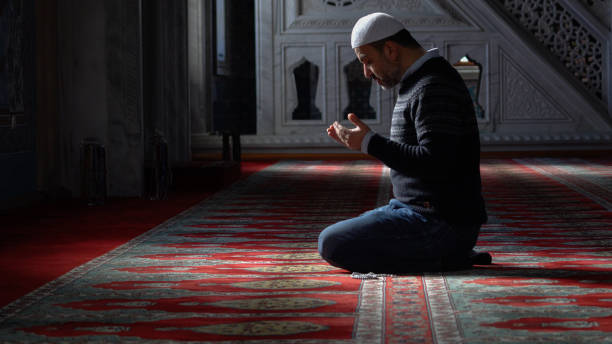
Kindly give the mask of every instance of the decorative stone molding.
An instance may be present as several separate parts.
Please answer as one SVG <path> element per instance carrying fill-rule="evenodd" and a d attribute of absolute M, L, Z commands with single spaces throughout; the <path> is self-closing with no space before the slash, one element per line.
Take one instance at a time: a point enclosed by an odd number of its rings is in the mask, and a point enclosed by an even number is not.
<path fill-rule="evenodd" d="M 358 1 L 359 0 L 322 0 L 322 1 L 325 5 L 337 7 L 341 7 L 353 5 L 354 3 Z"/>
<path fill-rule="evenodd" d="M 486 133 L 480 135 L 480 139 L 482 147 L 500 145 L 518 145 L 543 146 L 548 145 L 572 143 L 588 145 L 612 145 L 612 133 L 596 133 L 588 132 L 586 133 L 571 133 L 549 134 L 528 133 L 522 134 L 509 133 L 507 134 L 490 134 Z M 287 148 L 299 148 L 312 149 L 312 152 L 319 152 L 319 148 L 343 148 L 337 143 L 325 135 L 313 136 L 278 136 L 268 135 L 264 136 L 250 135 L 241 136 L 241 143 L 244 150 L 265 148 L 269 149 L 280 150 Z M 222 145 L 222 140 L 220 136 L 210 135 L 193 135 L 194 150 L 218 150 Z"/>
<path fill-rule="evenodd" d="M 355 8 L 359 9 L 363 9 L 370 10 L 377 9 L 380 11 L 387 11 L 393 9 L 405 10 L 412 11 L 417 11 L 423 7 L 423 0 L 390 0 L 383 3 L 375 1 L 352 1 Z"/>
<path fill-rule="evenodd" d="M 502 101 L 501 114 L 500 123 L 521 121 L 525 122 L 538 121 L 571 122 L 572 120 L 570 116 L 554 102 L 546 92 L 538 87 L 536 82 L 531 79 L 526 72 L 515 63 L 501 50 L 502 78 L 502 89 L 501 89 Z"/>
<path fill-rule="evenodd" d="M 289 30 L 302 29 L 313 29 L 317 28 L 324 29 L 350 29 L 354 25 L 355 19 L 351 18 L 352 19 L 297 19 L 290 24 L 288 28 Z M 446 17 L 425 17 L 421 18 L 413 18 L 403 19 L 402 22 L 406 27 L 425 26 L 431 26 L 429 27 L 440 26 L 444 27 L 451 26 L 466 26 L 465 23 Z"/>
<path fill-rule="evenodd" d="M 559 144 L 583 144 L 588 145 L 593 144 L 602 145 L 600 144 L 611 145 L 612 143 L 612 134 L 592 133 L 568 133 L 564 134 L 480 134 L 481 145 L 485 147 L 487 146 L 502 145 L 522 145 L 541 146 Z"/>
<path fill-rule="evenodd" d="M 292 136 L 268 135 L 247 135 L 241 136 L 241 145 L 245 148 L 263 148 L 302 147 L 310 147 L 314 148 L 327 147 L 339 147 L 338 143 L 329 138 L 325 132 L 319 135 L 301 136 L 294 135 Z M 192 142 L 194 150 L 204 150 L 213 148 L 217 149 L 222 146 L 222 138 L 218 135 L 192 135 Z"/>
<path fill-rule="evenodd" d="M 355 22 L 362 14 L 378 11 L 404 15 L 398 16 L 406 26 L 417 30 L 421 27 L 425 27 L 429 30 L 468 29 L 475 29 L 474 25 L 469 20 L 447 1 L 439 0 L 390 0 L 386 1 L 362 0 L 289 0 L 278 3 L 281 9 L 284 32 L 298 33 L 315 30 L 319 33 L 323 31 L 330 32 L 345 32 L 350 30 Z"/>
<path fill-rule="evenodd" d="M 447 25 L 465 25 L 469 23 L 448 1 L 440 0 L 388 0 L 383 2 L 379 1 L 359 1 L 354 5 L 355 9 L 371 12 L 377 11 L 388 12 L 398 11 L 407 14 L 413 13 L 418 14 L 419 17 L 447 17 L 446 21 Z"/>

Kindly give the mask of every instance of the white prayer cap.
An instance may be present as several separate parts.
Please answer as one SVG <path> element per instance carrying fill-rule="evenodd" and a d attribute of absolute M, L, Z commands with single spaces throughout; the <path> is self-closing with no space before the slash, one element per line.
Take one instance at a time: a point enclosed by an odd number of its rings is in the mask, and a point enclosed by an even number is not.
<path fill-rule="evenodd" d="M 351 45 L 353 49 L 391 36 L 404 29 L 404 25 L 399 21 L 390 15 L 382 12 L 376 12 L 378 13 L 373 13 L 360 18 L 353 27 L 351 37 Z"/>

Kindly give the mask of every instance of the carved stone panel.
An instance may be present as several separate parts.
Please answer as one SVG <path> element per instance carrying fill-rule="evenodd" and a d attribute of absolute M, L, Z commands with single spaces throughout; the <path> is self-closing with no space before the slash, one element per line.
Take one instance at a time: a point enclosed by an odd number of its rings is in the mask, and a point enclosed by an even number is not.
<path fill-rule="evenodd" d="M 502 82 L 501 86 L 502 102 L 501 115 L 500 122 L 539 122 L 543 121 L 552 122 L 572 122 L 571 117 L 562 109 L 555 102 L 524 70 L 502 51 L 501 54 Z"/>
<path fill-rule="evenodd" d="M 319 76 L 319 67 L 306 59 L 304 59 L 297 67 L 293 68 L 293 74 L 298 103 L 292 113 L 292 120 L 321 120 L 321 112 L 317 107 L 315 103 Z"/>
<path fill-rule="evenodd" d="M 344 66 L 343 69 L 346 79 L 346 87 L 348 91 L 348 104 L 343 111 L 344 117 L 349 113 L 359 114 L 360 119 L 376 119 L 376 112 L 370 103 L 370 96 L 372 92 L 372 80 L 365 77 L 363 73 L 363 65 L 356 57 L 354 60 Z"/>
<path fill-rule="evenodd" d="M 340 44 L 337 48 L 337 86 L 336 91 L 338 120 L 345 120 L 348 113 L 353 112 L 360 118 L 366 120 L 366 123 L 380 123 L 381 119 L 379 115 L 381 112 L 381 89 L 373 82 L 365 78 L 363 74 L 363 65 L 356 58 L 355 54 L 349 45 Z"/>
<path fill-rule="evenodd" d="M 282 90 L 280 94 L 282 102 L 283 123 L 287 125 L 302 125 L 306 121 L 310 123 L 323 123 L 326 119 L 326 103 L 325 98 L 327 86 L 325 82 L 327 76 L 326 53 L 324 44 L 310 43 L 312 44 L 288 44 L 282 46 Z"/>

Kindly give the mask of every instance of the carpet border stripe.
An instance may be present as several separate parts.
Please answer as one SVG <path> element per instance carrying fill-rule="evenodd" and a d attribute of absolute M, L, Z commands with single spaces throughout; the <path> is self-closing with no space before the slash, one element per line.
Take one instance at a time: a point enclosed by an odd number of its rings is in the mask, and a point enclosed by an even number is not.
<path fill-rule="evenodd" d="M 358 343 L 384 343 L 385 306 L 384 291 L 386 288 L 385 278 L 379 279 L 371 279 L 363 281 L 360 296 L 360 302 L 358 312 L 357 326 L 355 338 Z"/>
<path fill-rule="evenodd" d="M 385 316 L 386 312 L 385 303 L 386 278 L 364 279 L 359 297 L 360 301 L 359 306 L 356 333 L 355 338 L 358 343 L 384 343 L 385 339 Z M 379 184 L 379 188 L 376 202 L 376 206 L 381 206 L 388 203 L 391 195 L 390 168 L 383 165 Z"/>
<path fill-rule="evenodd" d="M 451 301 L 447 284 L 445 277 L 440 274 L 424 274 L 423 279 L 423 283 L 430 320 L 430 324 L 434 343 L 445 344 L 462 343 L 464 339 L 459 327 L 454 306 Z"/>

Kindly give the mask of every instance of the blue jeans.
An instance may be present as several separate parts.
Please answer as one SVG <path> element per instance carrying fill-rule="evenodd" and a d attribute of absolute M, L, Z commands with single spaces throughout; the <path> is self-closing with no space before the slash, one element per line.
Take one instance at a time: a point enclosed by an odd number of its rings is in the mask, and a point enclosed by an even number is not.
<path fill-rule="evenodd" d="M 324 229 L 319 235 L 318 248 L 320 256 L 334 266 L 355 272 L 385 272 L 390 273 L 447 270 L 453 267 L 461 268 L 463 264 L 467 264 L 467 257 L 476 243 L 480 225 L 456 226 L 439 219 L 427 217 L 413 211 L 411 207 L 395 199 L 391 199 L 389 204 L 364 213 L 357 217 L 339 222 Z"/>

